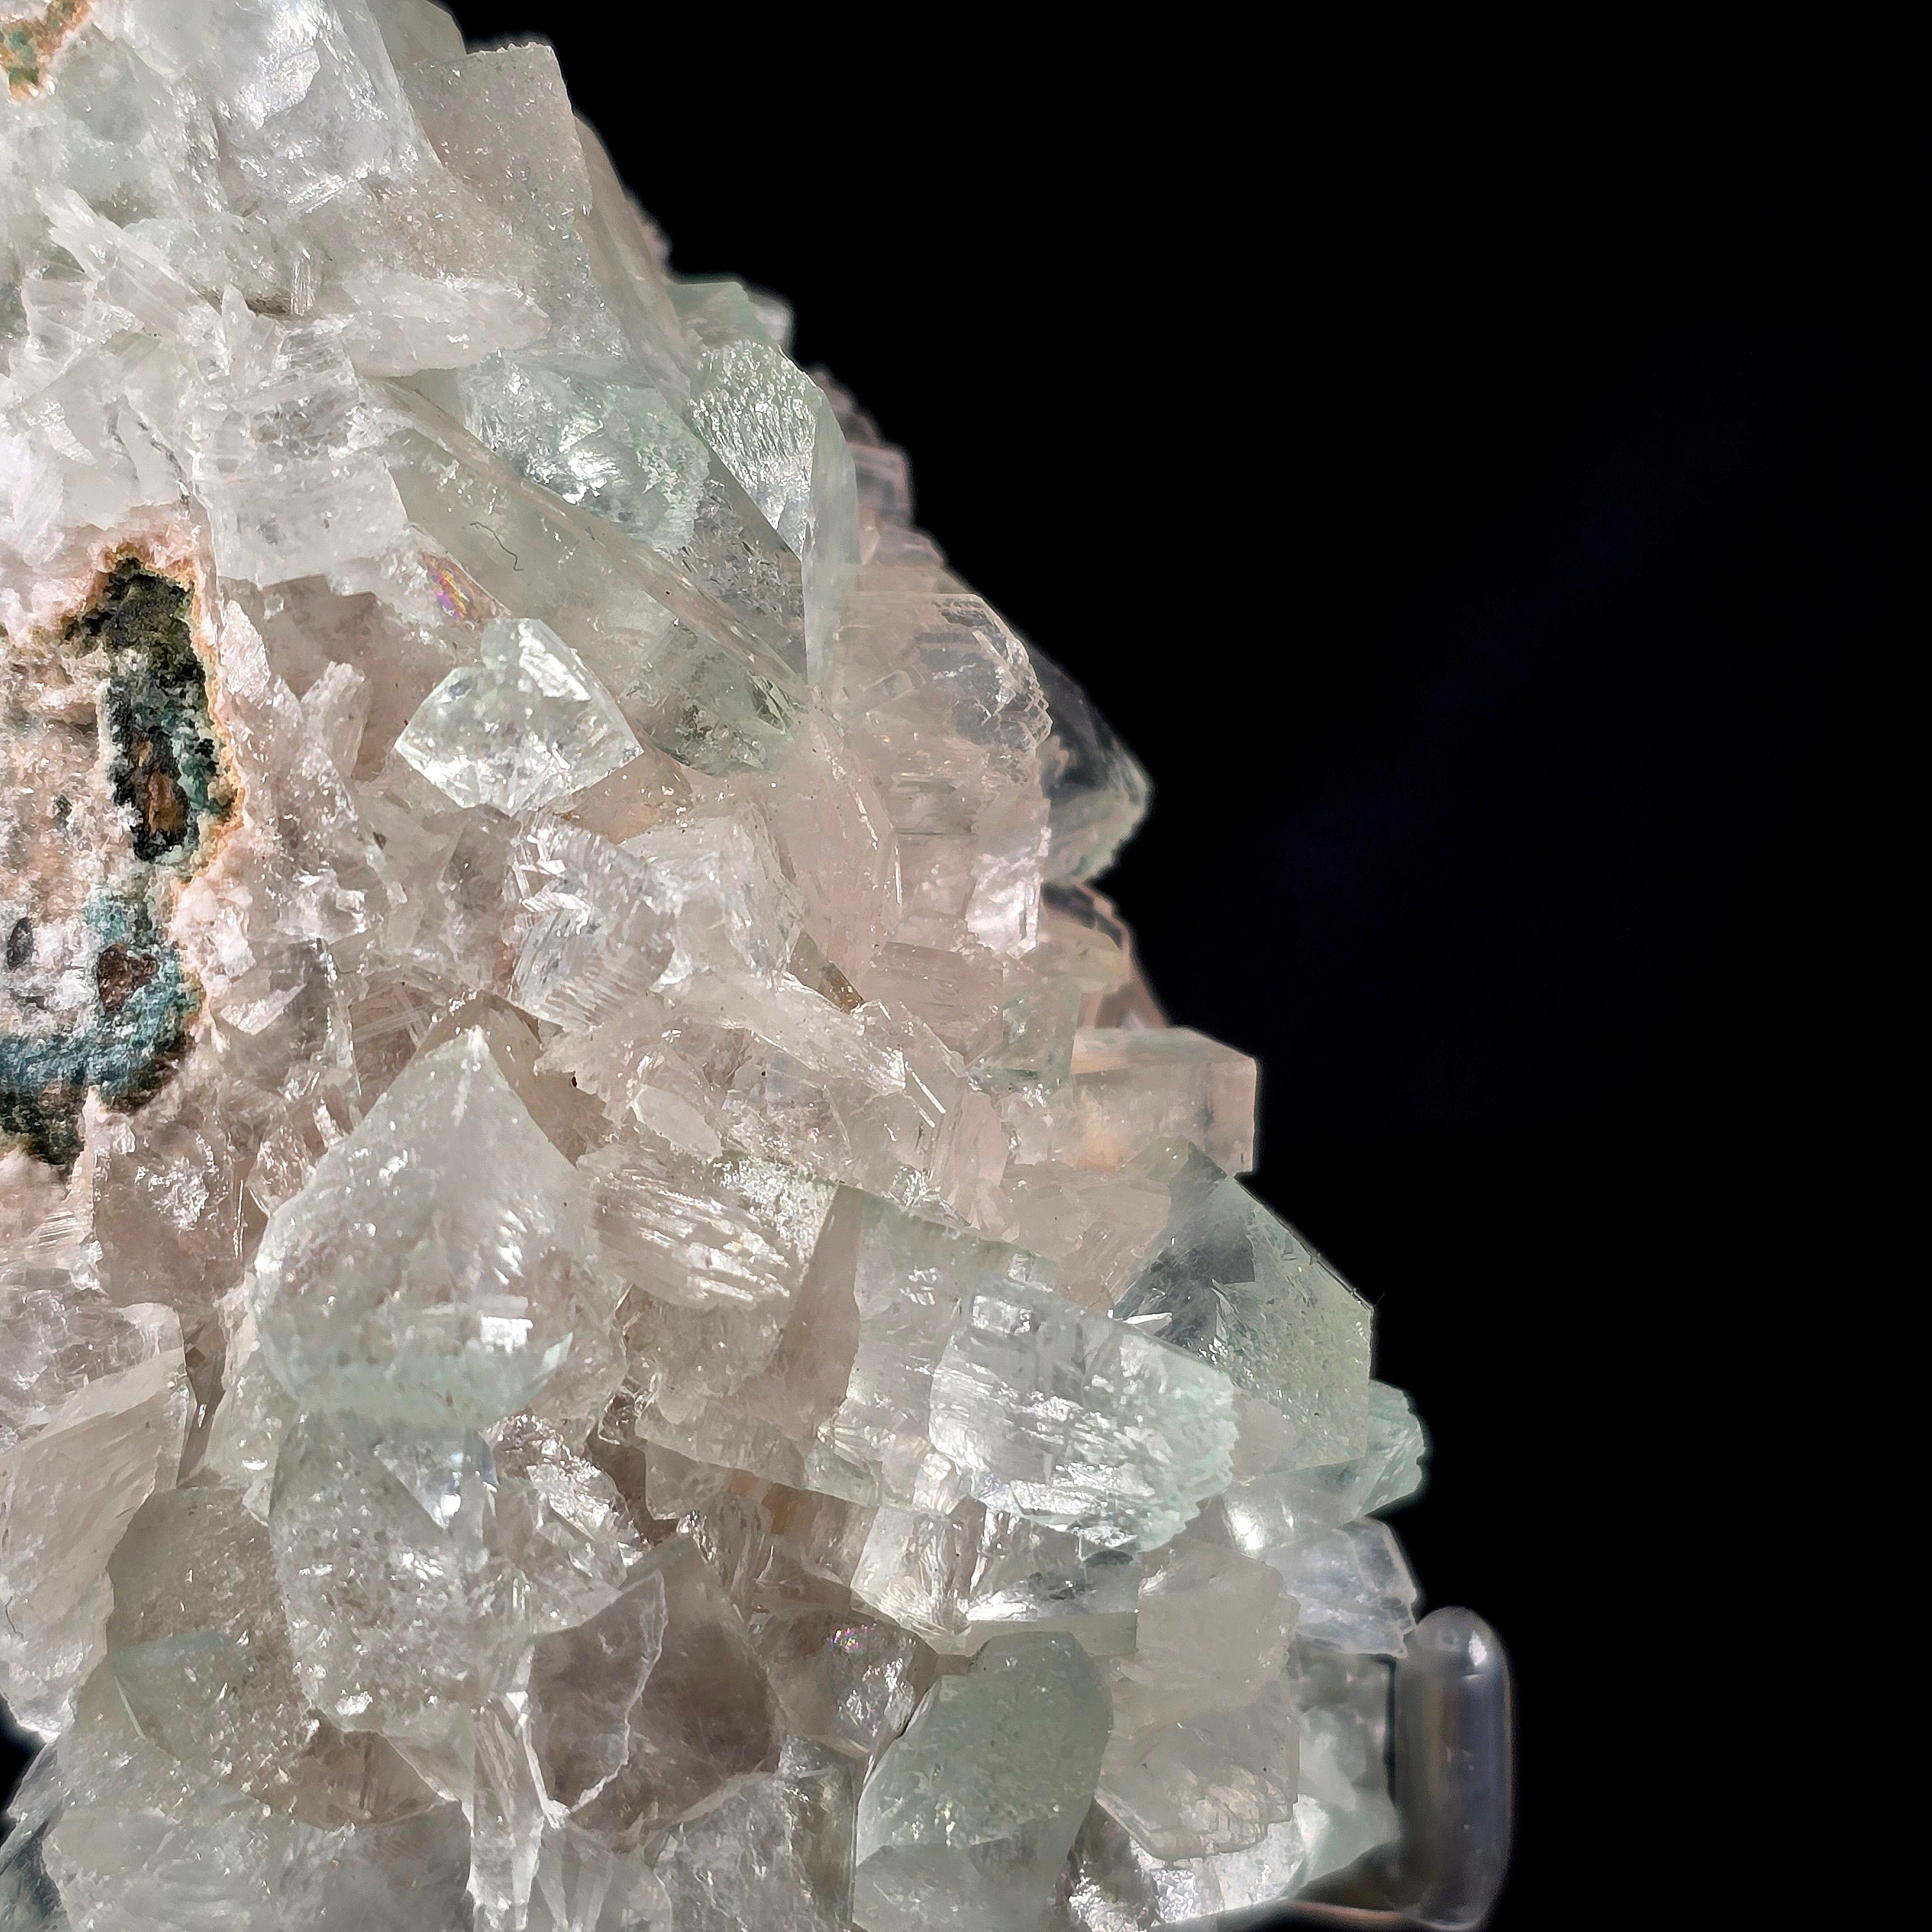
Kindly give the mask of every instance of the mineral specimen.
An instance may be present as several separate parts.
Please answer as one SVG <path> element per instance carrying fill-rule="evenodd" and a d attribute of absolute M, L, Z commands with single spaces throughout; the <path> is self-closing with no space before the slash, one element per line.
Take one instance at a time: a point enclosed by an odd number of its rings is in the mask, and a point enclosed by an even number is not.
<path fill-rule="evenodd" d="M 1079 688 L 958 578 L 913 522 L 906 460 L 829 376 L 795 365 L 784 304 L 734 282 L 680 278 L 537 41 L 473 51 L 428 0 L 0 0 L 0 1694 L 42 1740 L 0 1852 L 0 1922 L 17 1926 L 652 1932 L 1126 1932 L 1288 1894 L 1390 1838 L 1384 1714 L 1416 1592 L 1381 1511 L 1417 1486 L 1424 1438 L 1404 1396 L 1372 1379 L 1367 1305 L 1240 1182 L 1254 1159 L 1253 1064 L 1162 1016 L 1099 878 L 1147 808 L 1146 777 Z"/>

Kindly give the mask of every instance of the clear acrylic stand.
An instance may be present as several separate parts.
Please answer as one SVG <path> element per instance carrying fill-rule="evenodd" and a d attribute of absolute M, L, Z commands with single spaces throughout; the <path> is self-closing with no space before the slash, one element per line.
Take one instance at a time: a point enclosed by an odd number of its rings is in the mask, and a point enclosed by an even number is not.
<path fill-rule="evenodd" d="M 1511 1677 L 1508 1658 L 1492 1628 L 1472 1610 L 1438 1609 L 1420 1622 L 1393 1675 L 1391 1750 L 1394 1792 L 1402 1832 L 1399 1841 L 1319 1884 L 1292 1904 L 1222 1916 L 1218 1932 L 1264 1932 L 1264 1928 L 1358 1928 L 1359 1932 L 1473 1932 L 1488 1922 L 1507 1874 L 1513 1823 L 1514 1736 Z"/>

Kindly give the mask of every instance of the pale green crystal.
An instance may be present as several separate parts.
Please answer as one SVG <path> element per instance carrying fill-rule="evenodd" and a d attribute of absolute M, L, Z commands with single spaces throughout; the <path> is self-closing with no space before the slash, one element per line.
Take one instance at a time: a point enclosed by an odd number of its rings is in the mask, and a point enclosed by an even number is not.
<path fill-rule="evenodd" d="M 940 1679 L 898 1740 L 877 1762 L 860 1798 L 854 1920 L 866 1932 L 1004 1932 L 1031 1924 L 1045 1908 L 1091 1797 L 1108 1727 L 1108 1700 L 1090 1662 L 1069 1638 L 1002 1637 L 982 1651 L 968 1674 Z"/>
<path fill-rule="evenodd" d="M 1167 1186 L 1172 1204 L 1163 1246 L 1114 1305 L 1114 1317 L 1224 1370 L 1237 1386 L 1278 1411 L 1292 1430 L 1296 1462 L 1306 1468 L 1340 1461 L 1364 1452 L 1368 1434 L 1370 1309 L 1290 1228 L 1196 1148 L 1168 1143 L 1152 1150 L 1137 1166 Z"/>
<path fill-rule="evenodd" d="M 388 449 L 392 476 L 410 520 L 476 584 L 507 610 L 538 610 L 608 689 L 634 731 L 678 760 L 707 772 L 761 769 L 779 761 L 797 719 L 802 698 L 788 661 L 784 631 L 718 604 L 668 560 L 626 540 L 610 526 L 526 483 L 426 398 L 400 397 Z"/>
<path fill-rule="evenodd" d="M 1369 1389 L 1368 1444 L 1360 1456 L 1345 1462 L 1263 1474 L 1232 1484 L 1218 1502 L 1234 1544 L 1252 1555 L 1262 1556 L 1298 1538 L 1386 1509 L 1412 1496 L 1420 1484 L 1426 1443 L 1421 1426 L 1402 1390 L 1372 1381 Z"/>
<path fill-rule="evenodd" d="M 603 517 L 633 537 L 669 554 L 689 543 L 710 465 L 706 450 L 655 388 L 648 386 L 603 380 L 549 367 L 531 355 L 494 358 L 461 372 L 458 382 L 465 425 L 527 479 Z"/>
<path fill-rule="evenodd" d="M 202 1487 L 170 1490 L 151 1498 L 130 1525 L 108 1568 L 115 1603 L 106 1630 L 113 1680 L 144 1735 L 185 1763 L 205 1765 L 215 1778 L 272 1803 L 286 1801 L 297 1774 L 297 1762 L 317 1730 L 290 1648 L 268 1533 L 232 1490 Z"/>
<path fill-rule="evenodd" d="M 1362 1656 L 1320 1643 L 1298 1644 L 1291 1664 L 1290 1680 L 1300 1717 L 1302 1740 L 1300 1785 L 1294 1814 L 1307 1853 L 1306 1882 L 1351 1864 L 1365 1852 L 1396 1838 L 1399 1824 L 1389 1794 L 1387 1752 L 1391 1666 L 1382 1658 Z"/>

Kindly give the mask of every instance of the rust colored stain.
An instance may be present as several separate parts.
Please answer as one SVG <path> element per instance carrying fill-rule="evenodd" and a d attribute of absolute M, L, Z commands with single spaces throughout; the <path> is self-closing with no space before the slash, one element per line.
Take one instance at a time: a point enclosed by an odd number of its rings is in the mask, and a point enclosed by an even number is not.
<path fill-rule="evenodd" d="M 94 968 L 95 986 L 104 1009 L 110 1014 L 118 1012 L 130 994 L 152 980 L 158 969 L 152 956 L 131 952 L 118 942 L 104 947 L 97 958 Z"/>
<path fill-rule="evenodd" d="M 68 40 L 84 22 L 92 11 L 93 0 L 51 0 L 38 16 L 15 19 L 0 26 L 0 64 L 4 65 L 9 94 L 16 100 L 28 99 L 44 87 L 52 60 Z"/>

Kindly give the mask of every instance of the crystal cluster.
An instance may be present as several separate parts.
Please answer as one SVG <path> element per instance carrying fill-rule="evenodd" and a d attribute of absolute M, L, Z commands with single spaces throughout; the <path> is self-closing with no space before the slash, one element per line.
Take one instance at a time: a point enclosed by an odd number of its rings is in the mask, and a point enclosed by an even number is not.
<path fill-rule="evenodd" d="M 1253 1194 L 1254 1065 L 1162 1015 L 1098 878 L 1146 808 L 1144 776 L 1078 688 L 954 575 L 912 520 L 906 462 L 830 378 L 794 364 L 784 305 L 734 282 L 680 278 L 537 42 L 473 51 L 427 0 L 0 0 L 0 1695 L 42 1739 L 0 1856 L 0 1921 L 18 1927 L 604 1932 L 1127 1932 L 1288 1894 L 1391 1837 L 1384 1715 L 1415 1590 L 1380 1511 L 1416 1487 L 1423 1438 L 1404 1396 L 1371 1378 L 1368 1306 Z"/>

